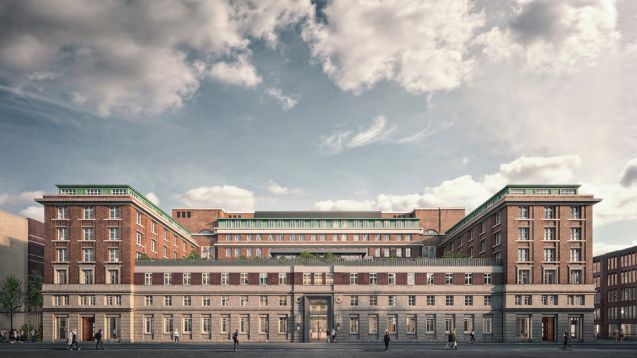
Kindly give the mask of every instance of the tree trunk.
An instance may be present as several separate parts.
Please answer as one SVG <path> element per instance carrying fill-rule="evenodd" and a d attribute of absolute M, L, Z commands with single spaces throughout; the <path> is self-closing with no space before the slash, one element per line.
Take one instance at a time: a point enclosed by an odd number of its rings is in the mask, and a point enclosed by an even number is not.
<path fill-rule="evenodd" d="M 10 327 L 12 333 L 13 331 L 13 313 L 10 313 Z"/>

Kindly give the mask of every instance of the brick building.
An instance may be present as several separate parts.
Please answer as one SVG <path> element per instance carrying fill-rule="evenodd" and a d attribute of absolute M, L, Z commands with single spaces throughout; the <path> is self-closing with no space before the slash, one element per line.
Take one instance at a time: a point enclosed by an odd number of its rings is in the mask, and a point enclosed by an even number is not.
<path fill-rule="evenodd" d="M 445 332 L 456 329 L 461 337 L 473 330 L 481 341 L 556 341 L 565 329 L 577 341 L 593 339 L 592 226 L 592 206 L 600 200 L 578 193 L 578 186 L 507 186 L 468 215 L 458 208 L 415 209 L 409 212 L 268 212 L 232 213 L 219 209 L 176 208 L 170 217 L 129 186 L 59 186 L 59 193 L 36 200 L 45 205 L 46 233 L 52 242 L 45 254 L 45 302 L 44 331 L 46 340 L 65 339 L 69 328 L 79 328 L 82 339 L 90 339 L 95 329 L 104 329 L 107 338 L 126 341 L 167 341 L 172 330 L 179 329 L 183 341 L 221 341 L 237 328 L 246 341 L 308 341 L 325 339 L 324 330 L 337 327 L 340 341 L 376 341 L 386 328 L 400 341 L 445 341 Z M 180 260 L 195 248 L 209 260 Z M 446 259 L 439 256 L 453 252 L 467 258 Z M 147 256 L 155 260 L 137 260 Z"/>
<path fill-rule="evenodd" d="M 593 258 L 593 277 L 595 285 L 595 331 L 602 338 L 614 337 L 619 328 L 623 330 L 625 336 L 637 336 L 637 245 L 629 248 L 608 253 Z"/>

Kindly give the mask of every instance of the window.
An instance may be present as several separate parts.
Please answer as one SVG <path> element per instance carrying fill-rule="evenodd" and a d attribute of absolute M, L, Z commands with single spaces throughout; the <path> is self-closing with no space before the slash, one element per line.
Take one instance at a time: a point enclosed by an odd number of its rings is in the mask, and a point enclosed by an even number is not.
<path fill-rule="evenodd" d="M 79 304 L 82 306 L 94 306 L 96 302 L 96 297 L 93 295 L 82 295 L 81 297 L 80 295 L 80 300 Z"/>
<path fill-rule="evenodd" d="M 411 256 L 411 248 L 405 248 L 405 256 L 406 258 L 410 258 Z"/>
<path fill-rule="evenodd" d="M 185 285 L 191 285 L 191 274 L 189 273 L 183 273 L 182 280 L 182 284 Z"/>
<path fill-rule="evenodd" d="M 105 296 L 105 305 L 108 306 L 117 306 L 121 305 L 121 296 L 117 295 L 109 295 Z"/>
<path fill-rule="evenodd" d="M 259 306 L 260 306 L 264 307 L 268 305 L 268 297 L 263 295 L 259 297 Z"/>
<path fill-rule="evenodd" d="M 208 273 L 202 273 L 202 285 L 210 285 L 210 274 Z"/>
<path fill-rule="evenodd" d="M 517 284 L 530 284 L 530 270 L 528 269 L 518 269 L 517 274 L 518 274 L 517 281 L 516 279 Z"/>
<path fill-rule="evenodd" d="M 184 334 L 188 334 L 192 332 L 192 317 L 188 316 L 187 316 L 183 318 L 183 332 Z"/>
<path fill-rule="evenodd" d="M 465 285 L 469 285 L 473 284 L 473 277 L 472 273 L 465 273 L 465 276 L 464 281 Z"/>
<path fill-rule="evenodd" d="M 368 316 L 368 330 L 369 334 L 378 334 L 378 315 L 375 315 L 373 314 Z"/>
<path fill-rule="evenodd" d="M 88 206 L 83 208 L 83 219 L 95 219 L 95 208 L 91 206 Z"/>
<path fill-rule="evenodd" d="M 395 306 L 397 302 L 397 297 L 393 295 L 389 295 L 391 296 L 388 296 L 388 306 Z"/>
<path fill-rule="evenodd" d="M 136 223 L 141 226 L 143 226 L 142 221 L 143 223 L 143 216 L 141 212 L 137 211 L 136 214 Z"/>
<path fill-rule="evenodd" d="M 515 305 L 531 305 L 532 301 L 532 296 L 530 295 L 515 295 Z"/>
<path fill-rule="evenodd" d="M 547 262 L 555 262 L 556 260 L 556 252 L 555 248 L 545 248 L 544 251 L 544 261 Z"/>
<path fill-rule="evenodd" d="M 69 296 L 67 295 L 57 295 L 53 296 L 53 305 L 58 306 L 64 306 L 69 305 Z"/>
<path fill-rule="evenodd" d="M 136 244 L 140 246 L 143 246 L 143 238 L 142 233 L 138 232 L 136 234 Z"/>
<path fill-rule="evenodd" d="M 570 261 L 574 262 L 578 262 L 582 261 L 581 248 L 571 248 L 570 251 Z"/>
<path fill-rule="evenodd" d="M 416 296 L 414 295 L 409 295 L 408 298 L 408 305 L 411 306 L 415 306 L 416 304 Z"/>
<path fill-rule="evenodd" d="M 543 274 L 543 283 L 546 284 L 558 284 L 558 271 L 555 269 L 544 269 Z"/>
<path fill-rule="evenodd" d="M 434 274 L 432 273 L 427 273 L 426 276 L 426 281 L 428 285 L 430 285 L 434 284 Z"/>
<path fill-rule="evenodd" d="M 145 273 L 144 276 L 144 285 L 152 285 L 152 273 Z"/>
<path fill-rule="evenodd" d="M 485 285 L 489 285 L 492 284 L 492 274 L 490 273 L 484 273 L 483 278 L 484 283 Z"/>
<path fill-rule="evenodd" d="M 554 227 L 545 227 L 544 230 L 544 240 L 551 241 L 552 241 L 556 240 L 555 229 Z"/>
<path fill-rule="evenodd" d="M 490 306 L 492 303 L 492 296 L 484 296 L 483 304 L 486 306 Z"/>
<path fill-rule="evenodd" d="M 94 284 L 94 274 L 93 269 L 83 269 L 81 270 L 80 283 L 83 284 Z"/>
<path fill-rule="evenodd" d="M 435 296 L 431 295 L 427 295 L 426 298 L 426 305 L 429 306 L 434 306 L 435 304 Z"/>
<path fill-rule="evenodd" d="M 435 320 L 433 317 L 427 316 L 425 319 L 425 333 L 429 334 L 433 334 L 435 331 Z"/>
<path fill-rule="evenodd" d="M 210 296 L 203 296 L 202 299 L 202 306 L 211 306 L 211 301 Z"/>
<path fill-rule="evenodd" d="M 55 269 L 55 283 L 58 284 L 67 284 L 68 282 L 68 273 L 67 269 Z"/>
<path fill-rule="evenodd" d="M 328 285 L 333 285 L 334 279 L 334 274 L 332 273 L 326 273 L 325 276 L 325 284 Z"/>
<path fill-rule="evenodd" d="M 248 285 L 248 273 L 240 273 L 240 284 L 243 285 Z"/>
<path fill-rule="evenodd" d="M 109 218 L 112 219 L 120 219 L 121 217 L 121 212 L 120 207 L 116 206 L 111 206 L 109 209 Z"/>
<path fill-rule="evenodd" d="M 450 285 L 454 284 L 453 283 L 453 274 L 451 273 L 446 273 L 445 276 L 445 284 Z"/>
<path fill-rule="evenodd" d="M 87 189 L 86 193 L 88 194 L 86 195 L 101 195 L 101 189 Z"/>
<path fill-rule="evenodd" d="M 474 322 L 473 315 L 467 314 L 464 315 L 463 326 L 463 331 L 465 334 L 469 334 L 474 328 Z"/>
<path fill-rule="evenodd" d="M 173 332 L 173 318 L 171 317 L 164 317 L 163 325 L 164 333 L 168 334 Z"/>
<path fill-rule="evenodd" d="M 407 315 L 406 318 L 406 333 L 409 334 L 416 334 L 416 316 L 414 315 Z"/>
<path fill-rule="evenodd" d="M 278 284 L 281 285 L 285 285 L 287 280 L 287 274 L 285 273 L 279 273 L 278 276 Z"/>
<path fill-rule="evenodd" d="M 109 240 L 120 240 L 120 228 L 118 227 L 110 227 L 109 230 Z"/>
<path fill-rule="evenodd" d="M 579 227 L 572 227 L 574 228 L 570 228 L 570 239 L 573 240 L 582 240 L 581 232 L 581 228 Z"/>
<path fill-rule="evenodd" d="M 519 227 L 518 230 L 518 240 L 526 241 L 530 240 L 529 231 L 529 227 Z"/>
<path fill-rule="evenodd" d="M 313 281 L 314 285 L 321 285 L 323 280 L 322 279 L 322 274 L 320 273 L 314 273 L 314 277 Z"/>
<path fill-rule="evenodd" d="M 397 315 L 388 315 L 387 318 L 387 330 L 388 330 L 390 334 L 396 334 L 397 319 Z"/>
<path fill-rule="evenodd" d="M 69 237 L 68 232 L 69 234 L 68 228 L 64 227 L 58 227 L 57 230 L 57 240 L 61 240 L 65 241 L 69 240 Z"/>
<path fill-rule="evenodd" d="M 221 276 L 221 285 L 228 285 L 229 283 L 229 274 L 227 273 L 222 273 Z"/>
<path fill-rule="evenodd" d="M 494 234 L 494 246 L 500 245 L 501 243 L 501 234 L 502 233 L 498 232 Z"/>
<path fill-rule="evenodd" d="M 312 276 L 311 273 L 303 273 L 303 285 L 311 285 Z M 354 284 L 352 282 L 352 275 L 354 275 L 355 274 L 350 274 L 350 284 Z"/>
<path fill-rule="evenodd" d="M 577 206 L 573 206 L 572 208 L 571 206 L 571 218 L 576 219 L 581 219 L 582 217 L 582 212 L 581 207 Z"/>
<path fill-rule="evenodd" d="M 95 240 L 94 232 L 94 228 L 92 227 L 84 227 L 83 229 L 82 227 L 83 235 L 83 240 L 86 240 L 91 241 Z"/>
<path fill-rule="evenodd" d="M 495 216 L 494 219 L 495 225 L 500 225 L 501 223 L 501 214 L 502 213 L 498 212 L 493 216 Z"/>
<path fill-rule="evenodd" d="M 202 333 L 206 334 L 210 334 L 211 332 L 211 320 L 210 316 L 206 316 L 202 317 Z"/>
<path fill-rule="evenodd" d="M 228 315 L 223 315 L 220 319 L 220 332 L 223 334 L 228 334 L 230 331 L 230 316 Z"/>
<path fill-rule="evenodd" d="M 157 232 L 156 228 L 157 224 L 155 221 L 151 221 L 151 232 L 155 234 L 157 233 Z"/>
<path fill-rule="evenodd" d="M 455 329 L 454 315 L 446 315 L 445 319 L 445 334 L 448 334 Z"/>
<path fill-rule="evenodd" d="M 517 258 L 519 262 L 528 262 L 529 260 L 529 249 L 527 248 L 519 248 L 518 251 L 518 256 Z"/>
<path fill-rule="evenodd" d="M 572 284 L 582 284 L 583 282 L 583 274 L 581 269 L 572 269 L 570 272 L 569 279 L 569 283 Z"/>
<path fill-rule="evenodd" d="M 377 283 L 377 273 L 370 273 L 369 276 L 369 284 L 372 285 L 376 285 Z"/>
<path fill-rule="evenodd" d="M 518 209 L 518 218 L 524 219 L 528 219 L 530 217 L 529 214 L 529 207 L 527 206 L 519 206 Z"/>
<path fill-rule="evenodd" d="M 358 334 L 359 332 L 359 316 L 357 315 L 350 315 L 349 329 L 349 333 L 352 334 Z"/>
<path fill-rule="evenodd" d="M 57 261 L 60 262 L 65 262 L 69 261 L 68 252 L 67 248 L 57 248 L 56 251 Z"/>
<path fill-rule="evenodd" d="M 191 306 L 192 304 L 192 297 L 190 296 L 184 296 L 183 299 L 183 306 Z"/>
<path fill-rule="evenodd" d="M 359 284 L 358 279 L 358 273 L 350 273 L 350 285 L 355 285 Z"/>
<path fill-rule="evenodd" d="M 279 306 L 287 306 L 287 296 L 279 296 Z"/>
<path fill-rule="evenodd" d="M 262 334 L 267 334 L 269 326 L 269 321 L 268 316 L 259 316 L 259 333 Z"/>
<path fill-rule="evenodd" d="M 164 273 L 164 285 L 171 285 L 172 283 L 172 274 L 170 273 Z"/>
<path fill-rule="evenodd" d="M 584 305 L 585 303 L 584 295 L 568 295 L 567 298 L 567 304 L 570 305 Z"/>
<path fill-rule="evenodd" d="M 378 296 L 369 296 L 369 305 L 372 306 L 377 306 L 378 304 Z"/>
<path fill-rule="evenodd" d="M 248 296 L 240 296 L 240 306 L 247 306 L 248 304 L 249 299 Z"/>
<path fill-rule="evenodd" d="M 68 207 L 64 206 L 59 206 L 61 207 L 57 207 L 57 219 L 68 219 L 69 217 L 69 211 Z"/>
<path fill-rule="evenodd" d="M 447 295 L 445 298 L 445 305 L 448 306 L 453 306 L 454 302 L 453 297 L 452 295 Z"/>
<path fill-rule="evenodd" d="M 229 296 L 222 296 L 221 299 L 221 306 L 229 306 Z"/>
<path fill-rule="evenodd" d="M 155 240 L 151 240 L 151 251 L 153 252 L 157 252 L 156 249 L 156 242 Z"/>
<path fill-rule="evenodd" d="M 493 320 L 492 316 L 483 316 L 483 334 L 492 334 L 492 320 Z"/>
<path fill-rule="evenodd" d="M 394 273 L 388 273 L 388 284 L 391 285 L 395 285 L 396 283 L 396 274 Z"/>
<path fill-rule="evenodd" d="M 415 273 L 407 273 L 407 284 L 410 285 L 415 285 Z"/>
<path fill-rule="evenodd" d="M 465 307 L 466 306 L 472 306 L 473 304 L 473 296 L 471 295 L 465 295 L 464 300 Z"/>
<path fill-rule="evenodd" d="M 267 278 L 268 274 L 266 273 L 259 273 L 259 284 L 262 285 L 267 285 Z"/>
<path fill-rule="evenodd" d="M 544 218 L 547 219 L 554 219 L 555 217 L 555 207 L 551 206 L 545 206 L 544 209 Z"/>
<path fill-rule="evenodd" d="M 107 272 L 106 283 L 109 284 L 119 284 L 120 282 L 120 270 L 118 269 L 108 269 Z"/>
<path fill-rule="evenodd" d="M 541 301 L 543 305 L 557 305 L 558 303 L 558 296 L 556 295 L 542 295 L 541 297 Z"/>
<path fill-rule="evenodd" d="M 535 195 L 550 195 L 550 189 L 535 189 L 534 192 Z"/>

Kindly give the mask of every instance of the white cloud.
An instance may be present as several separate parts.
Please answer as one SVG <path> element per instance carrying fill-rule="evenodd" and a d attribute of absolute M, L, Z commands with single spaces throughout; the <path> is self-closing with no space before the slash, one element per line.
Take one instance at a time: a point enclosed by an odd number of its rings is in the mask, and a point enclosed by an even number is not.
<path fill-rule="evenodd" d="M 160 200 L 157 195 L 153 192 L 152 192 L 145 194 L 145 197 L 156 205 L 159 206 L 160 204 Z"/>
<path fill-rule="evenodd" d="M 637 158 L 628 161 L 621 174 L 620 184 L 625 187 L 629 187 L 637 183 Z"/>
<path fill-rule="evenodd" d="M 38 198 L 44 196 L 44 191 L 27 191 L 16 194 L 0 194 L 0 205 L 10 205 L 29 204 L 34 203 L 34 198 Z"/>
<path fill-rule="evenodd" d="M 394 126 L 388 127 L 386 119 L 382 116 L 380 116 L 375 118 L 370 127 L 365 129 L 359 129 L 358 133 L 355 134 L 351 131 L 341 131 L 322 139 L 320 146 L 327 154 L 336 154 L 344 149 L 360 147 L 383 141 L 395 130 Z"/>
<path fill-rule="evenodd" d="M 267 185 L 266 188 L 271 194 L 276 195 L 284 195 L 289 193 L 291 191 L 286 187 L 282 186 L 274 181 L 270 181 Z"/>
<path fill-rule="evenodd" d="M 34 92 L 89 108 L 105 116 L 113 114 L 155 114 L 180 107 L 194 95 L 207 74 L 223 82 L 251 87 L 261 81 L 248 58 L 250 42 L 254 39 L 263 39 L 272 47 L 277 46 L 279 29 L 290 26 L 313 14 L 310 2 L 292 0 L 234 1 L 184 1 L 162 0 L 137 2 L 119 1 L 80 2 L 72 0 L 14 0 L 3 4 L 0 19 L 2 34 L 0 38 L 0 65 L 5 67 L 0 74 L 16 91 Z M 51 73 L 50 77 L 33 76 L 35 73 Z M 228 58 L 232 62 L 218 62 Z"/>
<path fill-rule="evenodd" d="M 470 43 L 475 31 L 484 23 L 482 14 L 474 12 L 470 1 L 452 1 L 442 0 L 425 2 L 417 0 L 366 1 L 362 0 L 336 0 L 328 3 L 324 11 L 327 18 L 325 23 L 310 23 L 304 30 L 303 37 L 310 44 L 312 55 L 322 63 L 324 72 L 343 90 L 358 92 L 371 87 L 383 80 L 392 81 L 412 93 L 453 89 L 470 79 L 475 68 L 475 63 L 468 52 Z"/>
<path fill-rule="evenodd" d="M 476 43 L 484 46 L 483 51 L 486 55 L 496 61 L 513 58 L 520 63 L 520 70 L 531 72 L 549 72 L 556 73 L 580 71 L 597 64 L 600 59 L 619 50 L 621 34 L 617 30 L 617 12 L 614 1 L 579 1 L 563 2 L 547 0 L 539 1 L 521 1 L 513 5 L 518 8 L 517 13 L 505 26 L 495 28 L 477 38 Z"/>
<path fill-rule="evenodd" d="M 602 255 L 609 252 L 624 249 L 633 246 L 637 245 L 637 240 L 633 240 L 632 242 L 623 244 L 610 244 L 600 241 L 595 241 L 593 245 L 593 255 L 595 256 Z"/>
<path fill-rule="evenodd" d="M 279 102 L 283 110 L 286 111 L 291 109 L 295 107 L 298 103 L 298 99 L 288 96 L 284 95 L 280 89 L 271 87 L 266 89 L 266 93 L 273 98 Z"/>
<path fill-rule="evenodd" d="M 196 207 L 207 207 L 222 208 L 229 211 L 250 211 L 254 210 L 255 203 L 255 199 L 254 195 L 251 191 L 234 186 L 227 185 L 221 186 L 203 186 L 191 189 L 185 193 L 177 196 L 177 199 L 189 206 Z"/>
<path fill-rule="evenodd" d="M 247 87 L 254 87 L 263 81 L 262 79 L 257 73 L 256 69 L 248 60 L 245 56 L 240 56 L 234 63 L 220 62 L 213 65 L 210 71 L 211 76 L 218 81 L 233 85 Z"/>
<path fill-rule="evenodd" d="M 498 172 L 485 175 L 481 178 L 474 178 L 470 175 L 466 175 L 444 181 L 437 186 L 425 187 L 422 193 L 405 194 L 401 195 L 380 194 L 373 200 L 326 200 L 317 202 L 311 207 L 315 210 L 371 210 L 394 211 L 408 211 L 418 207 L 462 207 L 471 210 L 479 205 L 507 184 L 567 183 L 571 181 L 575 171 L 580 165 L 580 158 L 574 155 L 565 155 L 545 158 L 539 157 L 521 157 L 509 163 L 502 164 Z"/>
<path fill-rule="evenodd" d="M 44 221 L 44 207 L 40 205 L 33 205 L 35 206 L 30 206 L 24 209 L 19 212 L 20 215 L 27 218 L 31 218 L 42 222 Z"/>

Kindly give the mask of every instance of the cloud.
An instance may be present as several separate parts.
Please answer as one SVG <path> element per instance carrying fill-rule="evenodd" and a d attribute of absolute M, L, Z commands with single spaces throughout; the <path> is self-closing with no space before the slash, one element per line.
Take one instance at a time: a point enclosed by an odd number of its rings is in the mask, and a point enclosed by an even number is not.
<path fill-rule="evenodd" d="M 33 205 L 35 206 L 30 206 L 20 211 L 19 214 L 20 215 L 27 218 L 31 218 L 42 222 L 44 221 L 44 207 L 39 205 Z"/>
<path fill-rule="evenodd" d="M 366 129 L 359 129 L 358 133 L 355 134 L 351 131 L 344 131 L 338 132 L 330 136 L 323 138 L 320 145 L 321 149 L 329 154 L 335 154 L 345 149 L 352 148 L 361 147 L 384 141 L 396 128 L 392 126 L 388 128 L 386 119 L 382 116 L 380 116 L 375 118 L 370 127 Z"/>
<path fill-rule="evenodd" d="M 326 18 L 325 23 L 309 23 L 304 29 L 303 38 L 309 43 L 313 57 L 321 62 L 324 71 L 341 89 L 357 93 L 372 87 L 382 80 L 394 82 L 411 93 L 453 89 L 470 79 L 476 65 L 469 53 L 469 44 L 475 32 L 484 22 L 482 15 L 473 11 L 470 1 L 450 1 L 444 0 L 423 2 L 416 0 L 369 1 L 337 0 L 328 3 L 323 12 Z"/>
<path fill-rule="evenodd" d="M 34 203 L 34 198 L 42 197 L 44 195 L 44 191 L 27 191 L 16 194 L 0 194 L 0 205 L 12 205 L 27 204 Z"/>
<path fill-rule="evenodd" d="M 203 80 L 209 76 L 226 83 L 253 87 L 261 81 L 249 59 L 249 47 L 252 41 L 261 39 L 273 47 L 278 44 L 278 31 L 313 15 L 312 6 L 309 2 L 290 0 L 236 1 L 175 1 L 169 0 L 80 2 L 72 0 L 14 0 L 3 3 L 0 19 L 0 77 L 14 89 L 39 94 L 88 108 L 103 116 L 117 114 L 132 115 L 155 114 L 182 107 L 198 90 Z M 34 76 L 45 72 L 47 76 Z"/>
<path fill-rule="evenodd" d="M 266 93 L 273 98 L 279 102 L 283 110 L 287 111 L 295 107 L 298 103 L 298 99 L 293 98 L 289 96 L 284 95 L 280 89 L 271 87 L 266 89 Z"/>
<path fill-rule="evenodd" d="M 627 248 L 633 246 L 637 246 L 637 240 L 633 240 L 632 242 L 623 244 L 610 244 L 603 242 L 599 241 L 595 241 L 593 248 L 593 255 L 595 256 L 602 255 L 606 253 Z"/>
<path fill-rule="evenodd" d="M 637 158 L 627 161 L 627 163 L 622 172 L 620 181 L 621 185 L 625 187 L 629 187 L 636 183 L 637 183 Z"/>
<path fill-rule="evenodd" d="M 290 188 L 283 186 L 272 180 L 271 180 L 266 184 L 266 189 L 270 194 L 279 196 L 291 194 L 299 194 L 303 193 L 303 190 L 298 188 Z"/>
<path fill-rule="evenodd" d="M 211 69 L 210 72 L 211 77 L 221 82 L 233 85 L 252 88 L 262 82 L 262 78 L 257 73 L 256 69 L 248 60 L 245 56 L 240 56 L 237 61 L 233 63 L 221 62 L 214 64 Z"/>
<path fill-rule="evenodd" d="M 548 72 L 557 73 L 579 71 L 595 65 L 602 57 L 615 52 L 619 49 L 621 35 L 617 29 L 617 12 L 614 1 L 578 1 L 564 2 L 542 0 L 536 1 L 521 2 L 513 6 L 519 7 L 518 13 L 506 25 L 494 28 L 477 38 L 476 43 L 485 46 L 483 50 L 485 54 L 494 60 L 512 59 L 519 61 L 521 70 L 531 72 Z"/>
<path fill-rule="evenodd" d="M 177 199 L 189 206 L 194 207 L 207 207 L 222 208 L 229 211 L 250 211 L 254 210 L 255 203 L 255 199 L 254 195 L 251 191 L 234 186 L 227 185 L 221 186 L 203 186 L 191 189 L 183 194 L 177 195 Z"/>
<path fill-rule="evenodd" d="M 145 194 L 145 197 L 156 205 L 159 206 L 160 204 L 160 200 L 157 195 L 153 192 L 152 192 Z"/>
<path fill-rule="evenodd" d="M 439 185 L 431 187 L 425 187 L 422 193 L 405 194 L 401 195 L 385 194 L 380 194 L 373 200 L 330 200 L 318 201 L 312 206 L 312 210 L 371 210 L 394 211 L 409 211 L 417 207 L 465 207 L 469 210 L 474 209 L 504 186 L 510 184 L 561 183 L 568 183 L 574 177 L 574 172 L 580 165 L 580 158 L 574 155 L 564 155 L 552 157 L 521 157 L 509 163 L 502 164 L 498 172 L 485 175 L 481 178 L 476 178 L 466 175 L 443 181 Z"/>

